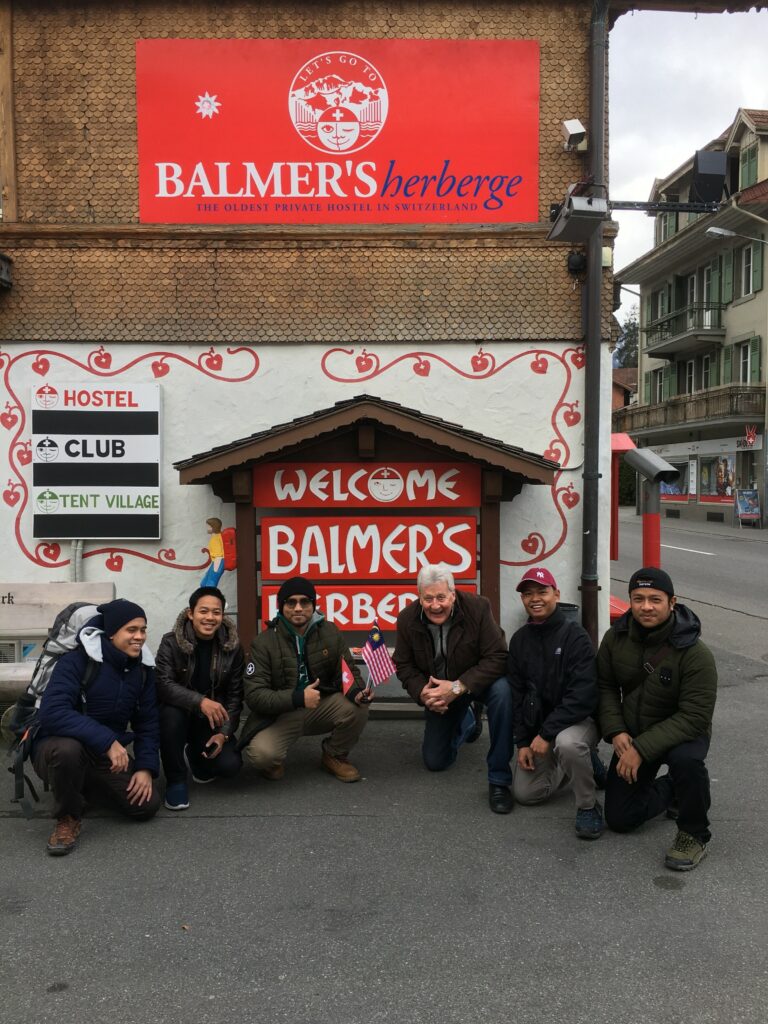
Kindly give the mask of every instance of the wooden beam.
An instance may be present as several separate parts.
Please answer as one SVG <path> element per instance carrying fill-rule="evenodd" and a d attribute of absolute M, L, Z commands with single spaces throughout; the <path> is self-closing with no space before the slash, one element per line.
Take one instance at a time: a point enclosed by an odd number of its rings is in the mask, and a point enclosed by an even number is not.
<path fill-rule="evenodd" d="M 3 223 L 15 222 L 18 218 L 18 205 L 16 171 L 16 152 L 14 111 L 12 24 L 12 0 L 0 0 L 0 199 Z"/>
<path fill-rule="evenodd" d="M 253 502 L 253 492 L 252 475 L 251 471 L 239 471 L 232 474 L 232 490 L 235 502 L 237 541 L 237 586 L 238 632 L 241 643 L 247 652 L 257 631 L 258 617 L 256 594 L 257 572 L 256 512 Z"/>
<path fill-rule="evenodd" d="M 500 623 L 500 518 L 502 482 L 502 475 L 499 471 L 484 470 L 482 474 L 482 501 L 480 511 L 480 593 L 490 601 L 495 620 Z"/>

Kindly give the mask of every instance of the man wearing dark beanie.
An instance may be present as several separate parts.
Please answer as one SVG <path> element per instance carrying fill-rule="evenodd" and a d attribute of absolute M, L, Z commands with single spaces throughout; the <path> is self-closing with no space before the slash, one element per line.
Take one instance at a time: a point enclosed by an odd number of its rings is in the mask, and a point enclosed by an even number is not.
<path fill-rule="evenodd" d="M 676 600 L 672 580 L 666 572 L 653 566 L 635 571 L 629 582 L 630 609 L 606 632 L 598 653 L 599 717 L 604 738 L 615 747 L 606 782 L 605 815 L 609 828 L 623 833 L 662 813 L 677 819 L 678 833 L 664 860 L 666 867 L 683 872 L 695 868 L 706 854 L 711 835 L 709 827 L 710 787 L 705 760 L 709 746 L 717 686 L 717 672 L 713 656 L 700 639 L 701 626 L 697 615 Z M 656 778 L 662 764 L 667 764 L 669 773 Z"/>
<path fill-rule="evenodd" d="M 151 818 L 160 807 L 160 797 L 154 781 L 159 774 L 159 724 L 155 688 L 154 659 L 145 645 L 147 626 L 145 611 L 136 603 L 120 599 L 98 606 L 98 615 L 79 632 L 77 649 L 59 658 L 43 695 L 39 712 L 39 727 L 31 753 L 36 773 L 53 788 L 56 825 L 46 848 L 51 855 L 66 855 L 75 847 L 81 828 L 85 787 L 103 795 L 134 820 Z M 126 749 L 133 743 L 132 756 Z"/>
<path fill-rule="evenodd" d="M 190 595 L 187 607 L 179 613 L 173 629 L 163 636 L 157 652 L 157 683 L 161 725 L 161 754 L 166 781 L 165 807 L 179 812 L 189 806 L 187 763 L 191 769 L 193 781 L 201 784 L 235 776 L 241 767 L 241 756 L 236 747 L 235 736 L 242 708 L 244 658 L 234 621 L 224 614 L 225 600 L 223 593 L 214 586 L 201 586 Z"/>
<path fill-rule="evenodd" d="M 251 712 L 244 727 L 240 743 L 246 763 L 259 770 L 264 777 L 274 781 L 283 777 L 288 749 L 303 735 L 328 735 L 322 744 L 321 767 L 343 782 L 356 782 L 361 776 L 346 756 L 359 738 L 367 721 L 370 693 L 364 688 L 356 665 L 350 665 L 353 681 L 348 687 L 343 680 L 343 659 L 349 655 L 340 630 L 316 610 L 316 592 L 312 583 L 304 577 L 296 576 L 282 583 L 277 596 L 278 614 L 253 641 L 245 672 L 245 701 Z"/>

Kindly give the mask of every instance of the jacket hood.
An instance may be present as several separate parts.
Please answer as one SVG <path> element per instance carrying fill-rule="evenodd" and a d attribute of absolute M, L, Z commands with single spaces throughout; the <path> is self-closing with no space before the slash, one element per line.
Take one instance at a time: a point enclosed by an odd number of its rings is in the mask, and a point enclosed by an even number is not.
<path fill-rule="evenodd" d="M 102 637 L 106 638 L 103 630 L 97 627 L 88 625 L 81 630 L 78 638 L 81 645 L 90 659 L 103 664 Z M 141 649 L 141 663 L 147 667 L 155 667 L 155 659 L 146 642 Z"/>
<path fill-rule="evenodd" d="M 673 648 L 683 649 L 694 645 L 701 636 L 701 624 L 697 615 L 688 606 L 677 603 L 673 611 L 674 623 L 668 641 Z M 630 609 L 618 619 L 613 628 L 619 633 L 627 633 L 633 620 Z M 648 636 L 653 637 L 653 632 Z"/>
<path fill-rule="evenodd" d="M 191 622 L 187 616 L 187 609 L 185 608 L 178 614 L 173 630 L 173 634 L 180 649 L 186 656 L 194 653 L 197 639 Z M 236 649 L 239 645 L 239 639 L 234 622 L 230 617 L 224 615 L 221 625 L 214 635 L 222 650 L 228 652 Z"/>

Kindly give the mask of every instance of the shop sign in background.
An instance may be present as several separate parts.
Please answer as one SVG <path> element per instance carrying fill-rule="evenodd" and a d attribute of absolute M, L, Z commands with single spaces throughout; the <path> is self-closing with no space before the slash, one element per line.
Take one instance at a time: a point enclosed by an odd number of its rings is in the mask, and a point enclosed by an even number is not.
<path fill-rule="evenodd" d="M 57 383 L 33 387 L 31 398 L 33 473 L 32 499 L 34 538 L 61 538 L 158 539 L 160 535 L 160 387 L 154 384 L 106 385 Z"/>
<path fill-rule="evenodd" d="M 533 222 L 538 220 L 539 44 L 531 40 L 355 40 L 145 39 L 136 43 L 136 68 L 140 217 L 144 223 L 446 223 Z"/>

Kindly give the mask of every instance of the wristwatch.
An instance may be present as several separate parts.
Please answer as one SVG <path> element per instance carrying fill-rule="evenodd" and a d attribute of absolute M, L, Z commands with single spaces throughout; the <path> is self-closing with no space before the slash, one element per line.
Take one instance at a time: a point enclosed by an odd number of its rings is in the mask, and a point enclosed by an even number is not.
<path fill-rule="evenodd" d="M 467 692 L 467 688 L 461 680 L 456 680 L 452 682 L 451 687 L 452 693 L 456 696 L 460 696 Z"/>

